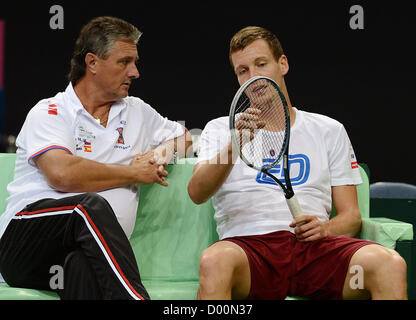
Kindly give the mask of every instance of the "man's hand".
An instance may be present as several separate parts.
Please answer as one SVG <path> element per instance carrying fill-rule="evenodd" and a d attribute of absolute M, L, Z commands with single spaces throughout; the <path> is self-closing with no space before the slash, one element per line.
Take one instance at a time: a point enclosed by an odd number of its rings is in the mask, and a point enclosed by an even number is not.
<path fill-rule="evenodd" d="M 290 225 L 290 227 L 295 228 L 295 234 L 298 240 L 302 242 L 307 242 L 317 240 L 328 236 L 328 232 L 324 223 L 318 220 L 317 216 L 312 214 L 304 214 L 295 218 Z"/>
<path fill-rule="evenodd" d="M 244 144 L 252 140 L 255 136 L 259 129 L 261 129 L 265 126 L 265 122 L 260 120 L 261 110 L 256 108 L 250 107 L 243 112 L 238 118 L 235 123 L 235 127 L 237 131 L 238 140 L 240 141 L 240 148 L 242 148 Z"/>
<path fill-rule="evenodd" d="M 168 182 L 164 178 L 168 176 L 168 172 L 165 169 L 167 163 L 160 158 L 155 154 L 154 149 L 145 154 L 140 153 L 135 156 L 129 165 L 137 168 L 137 173 L 140 177 L 141 184 L 146 184 L 157 183 L 163 186 L 168 186 Z"/>

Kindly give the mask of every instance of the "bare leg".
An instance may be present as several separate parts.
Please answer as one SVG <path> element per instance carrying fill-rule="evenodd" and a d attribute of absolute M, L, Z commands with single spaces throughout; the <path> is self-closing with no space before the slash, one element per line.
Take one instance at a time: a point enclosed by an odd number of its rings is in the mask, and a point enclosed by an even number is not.
<path fill-rule="evenodd" d="M 374 300 L 407 300 L 407 294 L 406 269 L 406 263 L 402 257 L 395 251 L 375 244 L 365 246 L 359 249 L 353 256 L 350 263 L 343 289 L 343 299 L 369 299 L 370 297 Z M 362 281 L 363 286 L 360 287 L 360 276 L 362 276 Z"/>
<path fill-rule="evenodd" d="M 210 299 L 212 300 L 219 299 L 223 300 L 228 299 L 243 299 L 248 297 L 250 289 L 250 270 L 247 257 L 243 249 L 234 243 L 229 241 L 220 241 L 207 248 L 202 254 L 200 260 L 200 266 L 199 271 L 200 281 L 197 298 L 200 299 Z"/>

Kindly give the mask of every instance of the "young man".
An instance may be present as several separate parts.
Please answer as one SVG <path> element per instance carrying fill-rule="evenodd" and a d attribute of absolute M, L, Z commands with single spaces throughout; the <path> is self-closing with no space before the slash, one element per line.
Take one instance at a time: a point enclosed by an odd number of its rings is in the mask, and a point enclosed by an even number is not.
<path fill-rule="evenodd" d="M 42 100 L 31 109 L 17 139 L 17 156 L 14 180 L 8 185 L 9 197 L 6 212 L 1 215 L 0 226 L 0 272 L 9 286 L 43 289 L 50 289 L 50 268 L 57 265 L 64 268 L 64 288 L 58 292 L 63 299 L 148 299 L 149 295 L 141 282 L 136 260 L 128 239 L 133 231 L 138 204 L 139 184 L 157 183 L 167 186 L 165 167 L 176 149 L 182 154 L 191 145 L 191 138 L 184 127 L 163 117 L 141 99 L 127 96 L 131 82 L 140 76 L 136 64 L 138 60 L 137 43 L 141 35 L 137 28 L 123 20 L 111 17 L 100 17 L 92 20 L 82 29 L 76 43 L 71 63 L 70 82 L 66 90 L 49 99 Z"/>
<path fill-rule="evenodd" d="M 189 195 L 195 203 L 203 203 L 212 197 L 220 240 L 205 250 L 201 256 L 200 265 L 200 283 L 198 294 L 199 299 L 282 299 L 289 295 L 308 297 L 314 299 L 347 299 L 362 298 L 385 299 L 406 299 L 406 263 L 396 252 L 371 242 L 347 237 L 358 233 L 362 224 L 356 196 L 356 187 L 361 181 L 353 150 L 345 129 L 339 122 L 322 115 L 301 111 L 291 105 L 284 78 L 289 70 L 288 61 L 276 36 L 264 28 L 256 27 L 247 27 L 236 33 L 230 42 L 230 60 L 240 85 L 255 76 L 265 76 L 273 79 L 281 87 L 289 106 L 291 121 L 291 131 L 289 164 L 291 168 L 291 180 L 304 214 L 293 220 L 280 187 L 275 184 L 265 183 L 254 169 L 247 167 L 232 150 L 227 116 L 212 120 L 206 126 L 199 141 L 199 158 L 188 187 Z M 364 272 L 364 288 L 354 289 L 349 284 L 353 273 L 349 273 L 350 267 L 359 265 Z M 253 111 L 249 116 L 261 129 L 260 117 Z M 329 220 L 332 202 L 337 210 L 337 216 Z M 302 174 L 302 179 L 296 179 Z"/>

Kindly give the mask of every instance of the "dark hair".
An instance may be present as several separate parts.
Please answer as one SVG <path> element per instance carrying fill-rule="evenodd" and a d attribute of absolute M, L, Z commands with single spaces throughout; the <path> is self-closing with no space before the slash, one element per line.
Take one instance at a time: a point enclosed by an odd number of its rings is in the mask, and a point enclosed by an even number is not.
<path fill-rule="evenodd" d="M 233 66 L 231 55 L 235 52 L 243 49 L 257 39 L 261 39 L 265 40 L 268 44 L 273 54 L 273 55 L 277 62 L 282 54 L 284 54 L 283 49 L 277 37 L 273 33 L 266 29 L 261 27 L 253 26 L 249 26 L 242 29 L 235 34 L 230 41 L 229 58 L 231 65 Z"/>
<path fill-rule="evenodd" d="M 117 40 L 126 40 L 131 41 L 137 44 L 142 33 L 134 26 L 127 22 L 121 19 L 113 17 L 104 16 L 102 17 L 98 17 L 93 19 L 81 29 L 80 33 L 76 41 L 75 46 L 71 60 L 71 66 L 68 78 L 74 86 L 85 74 L 86 70 L 85 58 L 86 54 L 91 53 L 95 54 L 102 59 L 106 59 L 110 53 L 114 45 Z"/>

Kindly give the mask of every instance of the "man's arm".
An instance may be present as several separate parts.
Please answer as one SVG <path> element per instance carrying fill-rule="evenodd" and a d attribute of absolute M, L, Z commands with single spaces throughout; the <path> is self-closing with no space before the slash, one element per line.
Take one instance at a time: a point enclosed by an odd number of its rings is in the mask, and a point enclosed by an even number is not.
<path fill-rule="evenodd" d="M 332 187 L 332 199 L 338 214 L 327 222 L 326 222 L 329 235 L 344 235 L 352 237 L 356 235 L 361 230 L 361 213 L 359 209 L 357 196 L 356 185 L 347 185 L 343 186 Z"/>
<path fill-rule="evenodd" d="M 179 158 L 186 157 L 193 157 L 192 137 L 189 131 L 185 127 L 185 133 L 183 135 L 167 141 L 163 143 L 157 147 L 152 151 L 156 162 L 160 164 L 169 163 L 171 160 L 175 151 L 177 152 Z"/>
<path fill-rule="evenodd" d="M 130 184 L 134 183 L 149 184 L 155 182 L 165 186 L 168 185 L 164 178 L 168 173 L 158 165 L 153 159 L 151 154 L 141 155 L 136 156 L 129 165 L 121 165 L 105 164 L 69 154 L 66 151 L 58 149 L 54 149 L 46 152 L 34 159 L 35 163 L 42 172 L 50 185 L 57 190 L 63 192 L 95 192 Z"/>
<path fill-rule="evenodd" d="M 184 156 L 188 153 L 192 153 L 192 137 L 187 129 L 185 134 L 179 137 L 170 140 L 145 154 L 137 154 L 129 165 L 121 165 L 105 164 L 79 157 L 68 154 L 67 152 L 59 149 L 55 149 L 48 151 L 33 160 L 45 176 L 49 184 L 54 188 L 62 192 L 95 192 L 130 184 L 134 183 L 145 184 L 157 183 L 165 186 L 169 186 L 165 179 L 168 174 L 165 167 L 173 155 L 173 150 L 178 151 L 179 156 Z"/>
<path fill-rule="evenodd" d="M 220 151 L 213 159 L 201 162 L 195 165 L 195 167 L 192 176 L 188 185 L 188 192 L 193 202 L 197 204 L 202 204 L 211 198 L 218 190 L 225 181 L 230 173 L 232 169 L 238 154 L 232 152 L 232 143 L 230 142 L 227 146 Z"/>
<path fill-rule="evenodd" d="M 225 181 L 229 175 L 233 167 L 235 162 L 239 155 L 236 149 L 233 152 L 233 145 L 231 140 L 216 156 L 209 160 L 200 162 L 196 164 L 190 181 L 188 185 L 188 193 L 195 204 L 200 204 L 206 202 L 215 194 Z M 255 130 L 263 128 L 266 123 L 258 118 L 262 111 L 252 107 L 246 110 L 241 114 L 236 122 L 237 135 L 241 134 L 238 130 L 249 130 L 250 134 L 250 140 L 254 138 L 255 134 Z M 215 143 L 219 142 L 214 139 Z"/>
<path fill-rule="evenodd" d="M 311 241 L 332 235 L 341 235 L 354 236 L 360 231 L 361 225 L 361 215 L 358 204 L 356 189 L 355 185 L 345 185 L 332 187 L 332 200 L 337 213 L 335 217 L 325 222 L 320 222 L 315 215 L 307 214 L 297 217 L 290 226 L 294 227 L 298 224 L 303 222 L 304 224 L 295 228 L 295 234 L 300 241 Z"/>

